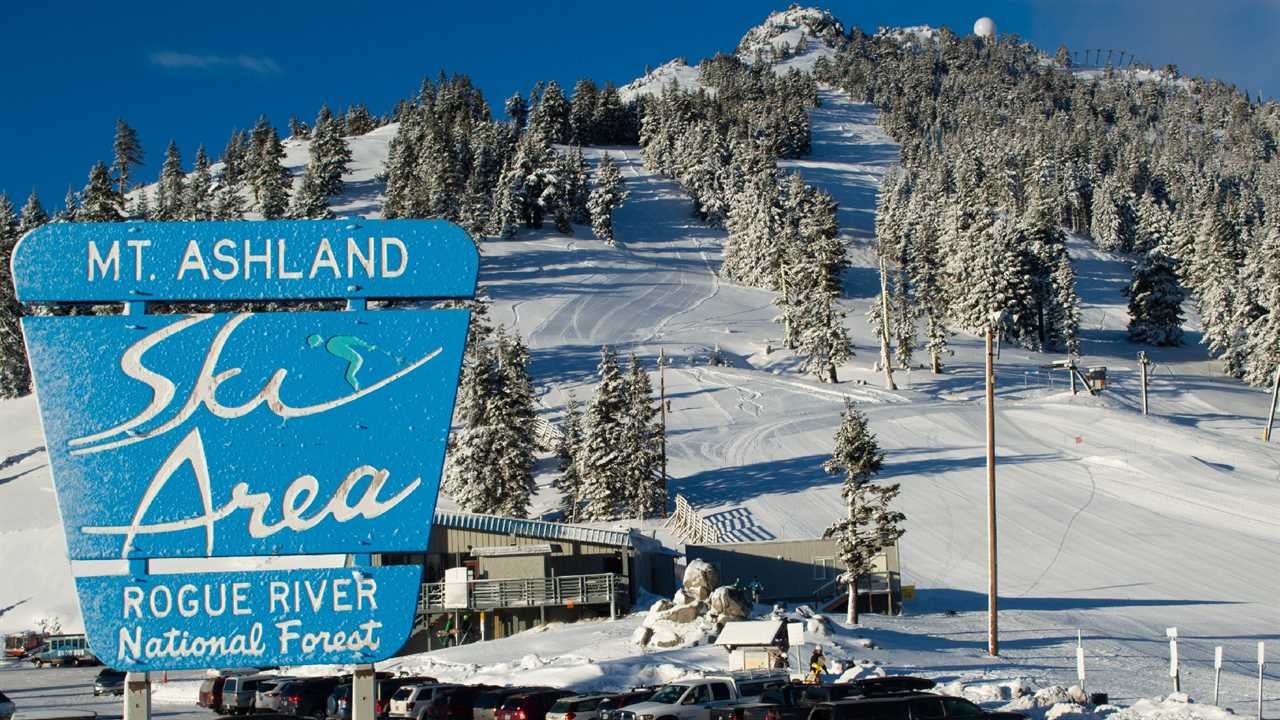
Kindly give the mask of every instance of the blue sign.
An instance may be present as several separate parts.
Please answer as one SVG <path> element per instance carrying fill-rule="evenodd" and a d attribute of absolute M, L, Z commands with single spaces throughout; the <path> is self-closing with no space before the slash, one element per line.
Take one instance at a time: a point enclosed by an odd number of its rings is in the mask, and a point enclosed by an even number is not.
<path fill-rule="evenodd" d="M 146 670 L 305 663 L 366 663 L 389 657 L 403 645 L 410 631 L 421 580 L 419 567 L 371 567 L 219 573 L 147 574 L 145 559 L 421 552 L 427 547 L 469 319 L 462 309 L 363 309 L 363 298 L 456 298 L 473 296 L 478 262 L 475 246 L 462 230 L 446 222 L 360 220 L 212 223 L 53 224 L 27 234 L 14 251 L 15 286 L 23 303 L 128 302 L 135 312 L 123 315 L 36 315 L 22 321 L 71 560 L 131 560 L 129 575 L 81 577 L 76 581 L 91 648 L 105 663 L 121 669 Z M 138 314 L 139 301 L 284 300 L 307 298 L 356 299 L 352 310 Z M 267 265 L 226 248 L 238 237 L 249 247 L 278 248 Z M 351 246 L 349 268 L 333 248 Z M 217 279 L 233 260 L 237 273 Z"/>

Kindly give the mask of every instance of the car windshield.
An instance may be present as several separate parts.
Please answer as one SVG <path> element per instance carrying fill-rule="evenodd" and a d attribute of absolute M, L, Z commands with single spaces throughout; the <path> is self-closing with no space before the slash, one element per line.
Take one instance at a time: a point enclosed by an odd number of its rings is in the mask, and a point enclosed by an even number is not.
<path fill-rule="evenodd" d="M 651 696 L 650 701 L 662 704 L 675 704 L 684 694 L 688 688 L 683 685 L 669 685 L 661 688 Z"/>
<path fill-rule="evenodd" d="M 574 710 L 574 702 L 564 699 L 556 701 L 549 710 L 550 713 L 565 713 Z"/>
<path fill-rule="evenodd" d="M 406 700 L 411 697 L 415 689 L 415 686 L 404 686 L 395 691 L 395 692 L 391 697 L 392 700 Z"/>

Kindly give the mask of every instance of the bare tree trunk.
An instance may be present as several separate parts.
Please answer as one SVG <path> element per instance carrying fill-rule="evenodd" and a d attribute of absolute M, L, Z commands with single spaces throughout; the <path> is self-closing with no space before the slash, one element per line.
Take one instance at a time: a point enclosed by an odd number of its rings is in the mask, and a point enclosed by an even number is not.
<path fill-rule="evenodd" d="M 859 620 L 857 602 L 857 588 L 860 577 L 854 576 L 848 586 L 848 594 L 846 616 L 846 624 L 853 625 L 857 625 Z"/>
<path fill-rule="evenodd" d="M 881 297 L 881 317 L 882 321 L 881 336 L 881 360 L 885 376 L 885 388 L 891 390 L 897 390 L 893 377 L 890 352 L 889 309 L 887 295 L 887 280 L 884 260 L 881 256 L 880 261 Z"/>

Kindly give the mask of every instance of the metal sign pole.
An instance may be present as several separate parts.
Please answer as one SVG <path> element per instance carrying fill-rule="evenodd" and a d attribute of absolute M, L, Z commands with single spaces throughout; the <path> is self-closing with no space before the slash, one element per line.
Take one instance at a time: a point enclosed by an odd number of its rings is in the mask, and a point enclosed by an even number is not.
<path fill-rule="evenodd" d="M 1258 666 L 1257 701 L 1257 720 L 1262 720 L 1263 716 L 1263 694 L 1265 663 L 1265 643 L 1259 640 L 1258 645 L 1258 656 L 1257 654 Z"/>
<path fill-rule="evenodd" d="M 989 581 L 988 594 L 989 608 L 988 628 L 989 656 L 999 656 L 998 623 L 997 542 L 995 476 L 995 452 L 994 399 L 993 336 L 994 332 L 992 325 L 988 323 L 985 334 L 986 376 L 986 424 L 987 446 L 986 450 L 987 484 Z"/>
<path fill-rule="evenodd" d="M 1178 636 L 1176 627 L 1171 627 L 1166 629 L 1166 634 L 1169 639 L 1170 659 L 1169 673 L 1173 681 L 1173 689 L 1174 693 L 1181 692 L 1179 659 L 1177 638 Z"/>
<path fill-rule="evenodd" d="M 358 665 L 354 668 L 351 701 L 352 720 L 376 720 L 375 709 L 375 673 L 373 664 Z"/>
<path fill-rule="evenodd" d="M 148 672 L 127 672 L 125 683 L 125 693 L 123 703 L 123 720 L 151 720 L 151 686 Z"/>
<path fill-rule="evenodd" d="M 1223 661 L 1223 647 L 1218 645 L 1215 649 L 1214 667 L 1215 671 L 1213 705 L 1218 705 L 1219 701 L 1220 680 Z"/>

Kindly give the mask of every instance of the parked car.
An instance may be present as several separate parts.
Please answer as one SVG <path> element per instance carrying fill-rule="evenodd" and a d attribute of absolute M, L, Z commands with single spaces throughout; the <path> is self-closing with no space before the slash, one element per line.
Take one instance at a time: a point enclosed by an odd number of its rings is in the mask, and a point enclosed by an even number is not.
<path fill-rule="evenodd" d="M 391 706 L 391 698 L 402 688 L 406 686 L 428 684 L 439 684 L 435 678 L 420 676 L 399 676 L 401 677 L 381 678 L 375 680 L 375 716 L 381 720 L 388 718 Z"/>
<path fill-rule="evenodd" d="M 496 688 L 488 685 L 477 685 L 463 686 L 456 685 L 446 687 L 435 694 L 428 705 L 425 717 L 429 720 L 472 720 L 474 704 L 478 695 Z"/>
<path fill-rule="evenodd" d="M 281 696 L 279 690 L 288 680 L 296 679 L 290 676 L 277 676 L 268 678 L 259 681 L 255 698 L 255 711 L 258 713 L 279 711 Z"/>
<path fill-rule="evenodd" d="M 292 678 L 278 687 L 279 696 L 277 712 L 297 717 L 321 718 L 325 716 L 327 699 L 340 681 L 338 677 L 315 677 L 311 678 Z"/>
<path fill-rule="evenodd" d="M 223 690 L 227 677 L 222 676 L 206 677 L 199 688 L 197 705 L 221 713 Z"/>
<path fill-rule="evenodd" d="M 117 670 L 110 668 L 103 668 L 98 674 L 95 679 L 93 692 L 95 696 L 110 695 L 124 695 L 125 687 L 126 672 Z"/>
<path fill-rule="evenodd" d="M 390 718 L 401 718 L 415 720 L 421 720 L 425 717 L 431 702 L 437 694 L 441 694 L 455 686 L 450 684 L 430 683 L 418 683 L 401 686 L 390 696 L 388 712 Z"/>
<path fill-rule="evenodd" d="M 736 676 L 716 676 L 678 681 L 662 686 L 646 701 L 628 707 L 617 714 L 622 720 L 710 720 L 712 709 L 729 706 L 759 696 L 745 695 L 738 689 L 741 681 L 743 691 L 759 693 L 772 684 L 779 684 L 786 681 L 785 673 L 773 673 L 755 673 Z"/>
<path fill-rule="evenodd" d="M 223 712 L 227 714 L 253 714 L 258 709 L 257 700 L 259 686 L 265 680 L 274 680 L 276 676 L 266 675 L 229 676 L 224 684 L 222 694 L 222 704 Z"/>
<path fill-rule="evenodd" d="M 904 693 L 917 694 L 934 686 L 934 680 L 909 676 L 889 676 L 821 686 L 801 684 L 789 684 L 767 688 L 755 702 L 739 703 L 711 710 L 711 720 L 807 720 L 812 708 L 820 703 L 837 701 L 852 697 L 870 697 Z"/>
<path fill-rule="evenodd" d="M 551 707 L 561 698 L 575 695 L 573 691 L 553 689 L 540 689 L 509 697 L 495 714 L 495 720 L 546 720 L 546 716 Z"/>
<path fill-rule="evenodd" d="M 0 692 L 0 720 L 11 720 L 12 716 L 16 713 L 16 704 L 11 700 L 2 692 Z"/>
<path fill-rule="evenodd" d="M 473 704 L 472 720 L 495 720 L 496 712 L 509 697 L 538 689 L 531 687 L 503 687 L 493 689 L 483 692 L 476 697 Z"/>
<path fill-rule="evenodd" d="M 599 720 L 620 720 L 616 716 L 619 711 L 631 705 L 646 701 L 653 695 L 657 688 L 637 688 L 627 692 L 614 695 L 603 700 L 598 708 Z"/>
<path fill-rule="evenodd" d="M 561 698 L 546 712 L 546 720 L 599 720 L 599 707 L 602 702 L 613 696 L 606 694 L 594 694 L 590 695 L 577 695 Z"/>
<path fill-rule="evenodd" d="M 819 704 L 813 707 L 806 720 L 1028 720 L 1026 715 L 1014 712 L 988 711 L 963 698 L 936 695 L 929 693 L 903 693 L 896 695 L 855 698 Z"/>

